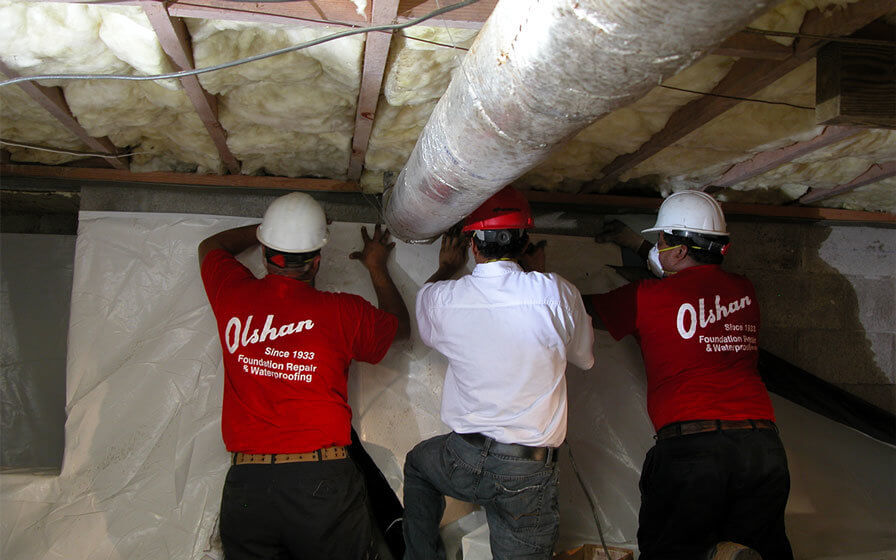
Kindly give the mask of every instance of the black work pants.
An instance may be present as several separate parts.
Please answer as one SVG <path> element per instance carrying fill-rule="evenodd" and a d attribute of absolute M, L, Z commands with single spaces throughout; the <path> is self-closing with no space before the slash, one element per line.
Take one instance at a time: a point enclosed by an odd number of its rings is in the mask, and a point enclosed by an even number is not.
<path fill-rule="evenodd" d="M 266 465 L 260 463 L 230 466 L 223 490 L 220 521 L 220 530 L 226 560 L 270 559 L 311 560 L 362 560 L 367 558 L 371 547 L 371 529 L 363 477 L 351 459 Z"/>
<path fill-rule="evenodd" d="M 784 512 L 790 488 L 790 482 L 785 451 L 775 430 L 756 430 L 746 429 L 709 432 L 660 439 L 648 453 L 643 467 L 640 484 L 642 502 L 639 517 L 638 541 L 642 560 L 667 559 L 704 559 L 711 545 L 723 541 L 737 542 L 757 550 L 764 560 L 792 560 L 793 556 L 784 525 Z"/>

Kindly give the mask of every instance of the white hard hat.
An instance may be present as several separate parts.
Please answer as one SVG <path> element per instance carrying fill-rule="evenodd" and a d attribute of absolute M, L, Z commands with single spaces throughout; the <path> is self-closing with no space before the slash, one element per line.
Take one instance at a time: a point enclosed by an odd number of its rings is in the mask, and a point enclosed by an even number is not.
<path fill-rule="evenodd" d="M 257 230 L 258 241 L 265 246 L 275 250 L 290 253 L 303 253 L 320 249 L 328 242 L 328 232 L 325 213 L 319 203 L 308 194 L 294 192 L 278 198 L 267 208 L 262 223 Z"/>
<path fill-rule="evenodd" d="M 653 227 L 643 230 L 642 233 L 662 230 L 667 231 L 678 230 L 709 235 L 728 236 L 726 221 L 719 203 L 710 195 L 701 191 L 687 190 L 672 194 L 663 202 L 659 210 L 656 222 Z"/>

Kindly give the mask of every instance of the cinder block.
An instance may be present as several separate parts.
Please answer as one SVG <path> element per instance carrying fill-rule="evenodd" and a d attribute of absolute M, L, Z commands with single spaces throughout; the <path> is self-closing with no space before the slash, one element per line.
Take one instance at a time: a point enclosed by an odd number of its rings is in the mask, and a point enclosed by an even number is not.
<path fill-rule="evenodd" d="M 811 328 L 837 329 L 842 328 L 860 329 L 858 298 L 850 281 L 839 274 L 807 275 L 788 273 L 763 272 L 756 271 L 747 276 L 754 282 L 762 316 L 762 324 L 767 327 L 796 329 Z"/>
<path fill-rule="evenodd" d="M 854 277 L 849 279 L 854 288 L 858 302 L 858 319 L 867 332 L 896 332 L 896 277 L 891 276 L 887 278 L 862 278 Z"/>
<path fill-rule="evenodd" d="M 896 386 L 889 384 L 839 384 L 840 387 L 850 393 L 880 408 L 896 414 Z"/>
<path fill-rule="evenodd" d="M 800 332 L 798 340 L 796 365 L 815 375 L 832 383 L 841 384 L 881 384 L 892 383 L 894 335 L 876 333 L 868 334 L 862 331 L 807 329 Z"/>
<path fill-rule="evenodd" d="M 731 233 L 731 245 L 725 259 L 725 268 L 733 272 L 743 273 L 754 270 L 773 271 L 794 271 L 800 268 L 801 264 L 803 237 L 802 228 L 807 226 L 796 224 L 748 223 L 729 223 L 729 233 Z"/>
<path fill-rule="evenodd" d="M 760 328 L 759 346 L 763 349 L 770 352 L 776 356 L 795 364 L 797 357 L 797 347 L 798 331 L 791 329 L 773 328 L 769 328 L 764 325 Z"/>
<path fill-rule="evenodd" d="M 896 230 L 870 227 L 844 227 L 820 228 L 807 231 L 803 257 L 805 271 L 811 273 L 823 273 L 835 270 L 847 275 L 874 278 L 893 277 L 896 270 Z"/>

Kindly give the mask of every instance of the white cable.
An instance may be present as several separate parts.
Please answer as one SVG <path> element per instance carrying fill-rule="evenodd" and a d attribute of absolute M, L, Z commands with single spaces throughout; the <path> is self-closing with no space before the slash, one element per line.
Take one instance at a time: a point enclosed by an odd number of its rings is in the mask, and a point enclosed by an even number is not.
<path fill-rule="evenodd" d="M 62 154 L 88 157 L 121 158 L 136 155 L 151 154 L 156 153 L 147 151 L 141 152 L 115 153 L 97 153 L 78 151 L 72 151 L 46 147 L 31 144 L 23 143 L 0 139 L 0 144 L 13 146 L 30 149 Z"/>
<path fill-rule="evenodd" d="M 391 24 L 353 29 L 329 35 L 297 45 L 209 67 L 170 73 L 144 76 L 136 76 L 108 74 L 104 75 L 80 74 L 57 74 L 22 76 L 0 82 L 0 87 L 27 81 L 44 80 L 103 79 L 125 80 L 132 81 L 150 81 L 164 79 L 176 79 L 224 69 L 311 47 L 343 37 L 375 31 L 392 31 L 410 27 L 437 16 L 472 4 L 479 0 L 466 0 L 435 10 L 425 15 L 401 24 Z"/>

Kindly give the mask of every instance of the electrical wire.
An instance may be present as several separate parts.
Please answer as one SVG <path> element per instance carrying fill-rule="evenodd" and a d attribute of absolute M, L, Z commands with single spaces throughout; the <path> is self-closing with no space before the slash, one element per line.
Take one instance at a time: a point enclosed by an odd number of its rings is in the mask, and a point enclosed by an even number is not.
<path fill-rule="evenodd" d="M 795 32 L 789 32 L 768 30 L 746 27 L 743 32 L 767 36 L 779 36 L 793 38 L 808 38 L 838 42 L 864 44 L 891 46 L 896 45 L 896 41 L 877 39 L 870 39 L 851 37 L 840 37 L 805 33 Z"/>
<path fill-rule="evenodd" d="M 598 515 L 595 500 L 579 471 L 575 462 L 570 444 L 568 440 L 565 440 L 570 461 L 573 470 L 589 502 L 595 523 L 596 524 L 603 549 L 605 555 L 608 560 L 612 558 L 612 557 L 609 553 L 605 540 L 601 524 Z"/>
<path fill-rule="evenodd" d="M 297 45 L 209 67 L 170 73 L 144 76 L 120 75 L 109 74 L 103 75 L 81 74 L 54 74 L 17 77 L 0 82 L 0 87 L 27 81 L 46 80 L 105 79 L 136 81 L 151 81 L 163 79 L 176 79 L 224 69 L 307 48 L 348 36 L 375 31 L 393 31 L 413 26 L 440 15 L 478 2 L 478 0 L 466 0 L 435 10 L 425 15 L 403 23 L 374 26 L 353 29 L 329 35 Z"/>
<path fill-rule="evenodd" d="M 98 153 L 70 150 L 65 150 L 37 145 L 12 141 L 4 139 L 0 139 L 0 145 L 9 145 L 23 148 L 67 155 L 90 157 L 115 158 L 122 158 L 137 155 L 150 154 L 155 153 L 150 151 L 139 152 L 117 153 Z"/>
<path fill-rule="evenodd" d="M 707 96 L 718 97 L 729 99 L 776 105 L 782 105 L 800 109 L 811 110 L 815 110 L 816 107 L 804 106 L 783 102 L 765 100 L 750 98 L 711 93 L 712 92 L 703 92 L 681 88 L 660 84 L 660 87 L 673 90 L 689 93 Z"/>
<path fill-rule="evenodd" d="M 285 19 L 300 22 L 319 24 L 333 26 L 340 26 L 352 28 L 356 28 L 360 27 L 360 23 L 355 23 L 337 20 L 328 20 L 302 17 L 266 12 L 228 8 L 220 8 L 216 7 L 216 10 L 226 12 L 245 14 L 262 15 L 274 16 L 280 19 Z M 467 51 L 469 49 L 457 46 L 406 35 L 406 39 L 459 50 Z M 178 6 L 186 6 L 204 8 L 208 6 L 186 2 L 178 2 Z M 112 2 L 123 1 L 121 0 L 108 0 Z M 236 2 L 243 0 L 232 0 Z"/>
<path fill-rule="evenodd" d="M 361 22 L 349 22 L 337 20 L 330 20 L 296 16 L 262 11 L 241 9 L 215 6 L 213 9 L 216 11 L 243 14 L 261 15 L 277 17 L 278 19 L 282 19 L 335 26 L 340 26 L 354 28 L 359 28 L 362 26 Z M 210 8 L 210 6 L 202 4 L 195 4 L 188 2 L 177 1 L 179 7 L 184 6 L 198 8 Z"/>

